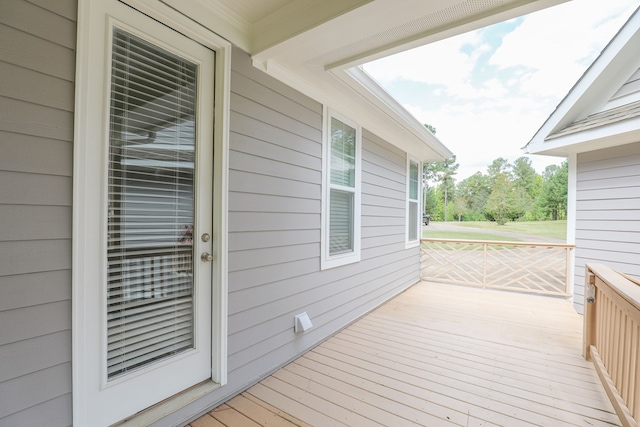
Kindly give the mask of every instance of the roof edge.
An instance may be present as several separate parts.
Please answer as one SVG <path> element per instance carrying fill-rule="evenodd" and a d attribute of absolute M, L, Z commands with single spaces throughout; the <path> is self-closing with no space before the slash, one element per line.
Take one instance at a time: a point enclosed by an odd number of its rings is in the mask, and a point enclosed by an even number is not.
<path fill-rule="evenodd" d="M 621 52 L 630 52 L 633 56 L 637 51 L 631 43 L 640 45 L 640 7 L 638 7 L 624 24 L 602 50 L 598 56 L 577 81 L 559 103 L 554 110 L 522 149 L 527 153 L 538 154 L 548 150 L 545 145 L 549 136 L 574 123 L 579 120 L 583 119 L 596 109 L 593 105 L 598 102 L 602 105 L 605 101 L 598 101 L 604 96 L 608 99 L 616 92 L 607 95 L 602 95 L 602 91 L 612 85 L 613 75 L 620 74 L 614 71 L 629 64 L 619 56 Z M 635 68 L 629 72 L 634 72 L 637 68 L 637 63 Z"/>
<path fill-rule="evenodd" d="M 420 139 L 434 151 L 441 156 L 443 160 L 450 158 L 453 154 L 431 131 L 405 108 L 371 76 L 364 70 L 360 67 L 353 67 L 342 72 L 334 71 L 333 74 L 339 76 L 350 76 L 353 82 L 358 84 L 362 90 L 366 91 L 365 97 L 367 94 L 379 102 L 378 107 L 384 109 L 400 125 Z"/>
<path fill-rule="evenodd" d="M 442 161 L 454 155 L 451 151 L 374 80 L 359 68 L 341 71 L 322 71 L 304 68 L 293 70 L 273 60 L 264 62 L 255 56 L 252 63 L 255 67 L 308 96 L 357 122 L 365 128 L 421 161 Z"/>

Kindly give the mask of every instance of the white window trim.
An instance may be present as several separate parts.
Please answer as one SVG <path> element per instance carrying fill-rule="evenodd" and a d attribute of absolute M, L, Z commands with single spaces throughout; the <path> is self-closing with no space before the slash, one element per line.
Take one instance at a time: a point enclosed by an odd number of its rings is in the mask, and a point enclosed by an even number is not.
<path fill-rule="evenodd" d="M 103 129 L 103 118 L 92 112 L 101 110 L 107 70 L 101 68 L 103 48 L 96 49 L 96 43 L 104 46 L 104 20 L 95 20 L 96 13 L 104 8 L 103 0 L 79 0 L 78 7 L 74 128 L 73 223 L 72 274 L 72 307 L 73 413 L 74 425 L 92 425 L 92 415 L 88 410 L 86 395 L 83 391 L 86 386 L 88 365 L 85 356 L 87 347 L 98 345 L 99 337 L 87 337 L 86 325 L 90 316 L 85 303 L 88 296 L 86 290 L 100 266 L 88 265 L 85 261 L 85 253 L 96 246 L 89 240 L 87 230 L 101 228 L 103 218 L 87 215 L 86 195 L 102 177 L 102 167 L 95 163 L 95 155 L 88 143 L 95 134 L 95 129 Z M 213 230 L 216 244 L 213 248 L 217 264 L 213 277 L 212 314 L 212 386 L 224 385 L 227 381 L 227 311 L 228 287 L 227 236 L 229 116 L 231 61 L 232 45 L 211 31 L 198 25 L 166 4 L 152 0 L 121 0 L 134 8 L 216 52 L 216 71 L 214 147 L 214 190 L 213 199 L 214 209 Z"/>
<path fill-rule="evenodd" d="M 322 270 L 359 262 L 361 258 L 361 171 L 362 129 L 358 124 L 325 106 L 323 110 L 323 148 L 322 153 L 323 157 L 322 168 L 322 215 L 321 238 L 321 266 Z M 330 256 L 329 251 L 329 218 L 330 186 L 331 133 L 330 129 L 331 123 L 331 118 L 335 118 L 352 127 L 356 130 L 355 177 L 354 205 L 354 248 L 352 252 Z"/>
<path fill-rule="evenodd" d="M 422 193 L 421 174 L 422 166 L 421 162 L 407 154 L 406 169 L 406 216 L 405 221 L 406 225 L 405 234 L 405 248 L 413 248 L 420 245 L 422 223 L 421 206 L 421 197 Z M 410 199 L 410 166 L 412 162 L 418 164 L 418 188 L 417 199 Z M 417 240 L 409 240 L 410 218 L 410 202 L 417 202 L 417 213 L 416 218 L 417 224 Z"/>

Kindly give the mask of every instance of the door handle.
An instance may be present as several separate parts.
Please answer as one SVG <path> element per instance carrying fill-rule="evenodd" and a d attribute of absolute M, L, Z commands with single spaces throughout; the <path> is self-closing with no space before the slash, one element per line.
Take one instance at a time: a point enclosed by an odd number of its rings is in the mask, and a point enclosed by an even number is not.
<path fill-rule="evenodd" d="M 209 262 L 213 260 L 213 255 L 207 252 L 203 252 L 201 256 L 201 260 L 205 262 Z"/>

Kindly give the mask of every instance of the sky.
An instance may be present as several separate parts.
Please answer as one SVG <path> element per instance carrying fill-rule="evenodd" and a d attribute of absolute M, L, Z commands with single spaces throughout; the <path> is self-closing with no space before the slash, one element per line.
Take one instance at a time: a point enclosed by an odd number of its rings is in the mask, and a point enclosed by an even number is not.
<path fill-rule="evenodd" d="M 524 155 L 522 149 L 599 54 L 640 4 L 640 0 L 574 0 L 559 5 L 488 27 L 437 42 L 363 65 L 363 69 L 420 121 L 436 128 L 436 135 L 456 156 L 460 166 L 456 178 L 457 182 L 479 171 L 485 173 L 489 164 L 500 156 L 512 161 Z M 564 159 L 555 157 L 528 155 L 535 169 L 541 174 L 547 165 L 561 163 Z"/>

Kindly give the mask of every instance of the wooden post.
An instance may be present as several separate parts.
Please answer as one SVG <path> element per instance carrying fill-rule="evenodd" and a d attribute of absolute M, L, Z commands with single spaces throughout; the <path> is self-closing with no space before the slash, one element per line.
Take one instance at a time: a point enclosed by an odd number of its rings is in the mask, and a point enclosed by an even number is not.
<path fill-rule="evenodd" d="M 596 277 L 587 265 L 585 268 L 585 292 L 584 319 L 583 342 L 583 356 L 587 361 L 591 361 L 591 346 L 595 344 L 596 336 L 595 338 L 596 326 L 596 306 L 597 302 L 595 299 L 595 291 L 593 297 L 593 302 L 590 298 L 590 288 L 592 285 L 595 290 L 596 281 Z"/>
<path fill-rule="evenodd" d="M 566 271 L 565 290 L 565 294 L 569 294 L 571 280 L 574 278 L 570 277 L 571 272 L 570 263 L 570 254 L 571 248 L 566 246 L 565 250 L 566 256 L 565 260 L 566 266 Z"/>
<path fill-rule="evenodd" d="M 483 243 L 483 254 L 484 258 L 483 269 L 483 280 L 482 284 L 484 289 L 488 288 L 487 287 L 487 243 Z"/>

